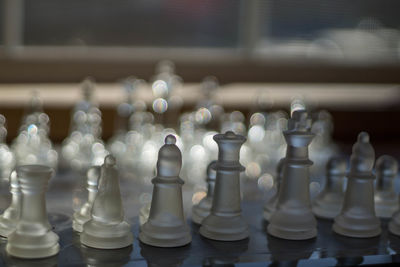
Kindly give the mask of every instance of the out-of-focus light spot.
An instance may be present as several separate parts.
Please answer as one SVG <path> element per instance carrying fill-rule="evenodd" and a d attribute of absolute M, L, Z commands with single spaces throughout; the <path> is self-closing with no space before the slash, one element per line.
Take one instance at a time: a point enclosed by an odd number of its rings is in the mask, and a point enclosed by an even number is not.
<path fill-rule="evenodd" d="M 27 130 L 29 135 L 33 135 L 37 134 L 38 130 L 37 126 L 35 124 L 31 124 L 29 125 Z"/>
<path fill-rule="evenodd" d="M 216 132 L 207 132 L 203 138 L 203 146 L 209 150 L 212 151 L 218 151 L 218 146 L 214 139 L 213 138 L 214 135 L 218 133 Z"/>
<path fill-rule="evenodd" d="M 190 150 L 190 156 L 194 159 L 200 159 L 204 157 L 205 155 L 205 151 L 203 147 L 204 146 L 198 145 L 194 145 Z"/>
<path fill-rule="evenodd" d="M 248 136 L 250 142 L 261 142 L 263 139 L 265 135 L 265 132 L 264 128 L 260 125 L 254 125 L 249 129 Z"/>
<path fill-rule="evenodd" d="M 166 100 L 162 98 L 158 98 L 153 101 L 153 105 L 152 106 L 154 111 L 157 113 L 161 114 L 165 112 L 168 108 L 168 104 Z"/>
<path fill-rule="evenodd" d="M 250 178 L 257 178 L 259 177 L 261 173 L 261 169 L 258 163 L 254 162 L 250 162 L 246 167 L 246 172 L 245 170 L 246 175 Z"/>
<path fill-rule="evenodd" d="M 154 96 L 159 97 L 166 97 L 168 94 L 168 87 L 167 83 L 163 80 L 155 80 L 152 85 L 152 89 Z"/>
<path fill-rule="evenodd" d="M 192 202 L 194 206 L 195 205 L 199 203 L 207 194 L 207 193 L 203 191 L 199 191 L 199 192 L 194 193 L 192 198 Z"/>
<path fill-rule="evenodd" d="M 254 113 L 250 118 L 250 124 L 253 125 L 264 125 L 265 123 L 265 116 L 263 114 L 259 113 Z"/>
<path fill-rule="evenodd" d="M 268 173 L 264 173 L 257 181 L 258 188 L 262 190 L 268 191 L 268 190 L 272 189 L 272 188 L 274 184 L 274 180 L 272 175 Z"/>
<path fill-rule="evenodd" d="M 212 117 L 211 113 L 208 109 L 203 107 L 203 108 L 198 109 L 195 115 L 195 119 L 197 123 L 203 124 L 207 124 L 211 119 Z"/>

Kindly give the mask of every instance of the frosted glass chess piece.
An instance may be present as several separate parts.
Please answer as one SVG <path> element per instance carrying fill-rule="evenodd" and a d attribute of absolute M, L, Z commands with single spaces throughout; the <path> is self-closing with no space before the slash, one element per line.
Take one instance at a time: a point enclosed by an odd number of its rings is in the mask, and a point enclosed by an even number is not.
<path fill-rule="evenodd" d="M 278 201 L 279 192 L 282 181 L 282 174 L 284 162 L 284 158 L 279 161 L 279 162 L 277 166 L 276 174 L 276 193 L 268 200 L 264 206 L 264 210 L 263 214 L 265 221 L 269 221 L 276 208 Z"/>
<path fill-rule="evenodd" d="M 11 204 L 4 212 L 0 217 L 0 236 L 7 237 L 14 231 L 18 221 L 20 219 L 21 209 L 21 189 L 18 181 L 17 174 L 14 170 L 10 176 L 10 191 L 12 195 Z"/>
<path fill-rule="evenodd" d="M 86 203 L 82 206 L 80 210 L 74 213 L 73 218 L 72 226 L 75 231 L 79 232 L 83 232 L 83 224 L 90 220 L 91 218 L 92 207 L 98 191 L 98 185 L 100 174 L 100 166 L 93 166 L 88 170 L 87 175 L 87 183 L 88 199 Z"/>
<path fill-rule="evenodd" d="M 11 151 L 6 143 L 7 132 L 6 125 L 6 118 L 2 115 L 0 113 L 0 182 L 8 182 L 11 173 L 15 166 L 16 160 L 15 162 L 15 157 L 12 151 Z"/>
<path fill-rule="evenodd" d="M 357 142 L 353 145 L 352 154 L 350 160 L 350 170 L 347 175 L 348 181 L 343 206 L 340 214 L 334 220 L 333 231 L 344 236 L 360 238 L 367 238 L 376 236 L 381 233 L 380 220 L 375 216 L 374 197 L 374 188 L 373 181 L 375 177 L 372 172 L 375 159 L 375 153 L 373 148 L 369 141 L 369 136 L 367 132 L 362 132 L 358 135 Z"/>
<path fill-rule="evenodd" d="M 237 135 L 231 131 L 228 131 L 224 134 L 218 134 L 213 137 L 219 148 L 218 159 L 216 166 L 217 174 L 213 201 L 210 215 L 203 220 L 200 230 L 200 234 L 205 237 L 210 239 L 222 241 L 236 241 L 248 238 L 249 234 L 248 226 L 241 213 L 240 182 L 240 172 L 245 170 L 239 161 L 240 155 L 240 149 L 246 138 L 241 135 Z"/>
<path fill-rule="evenodd" d="M 50 257 L 59 253 L 58 235 L 53 232 L 49 223 L 47 215 L 45 194 L 49 179 L 51 178 L 53 171 L 50 167 L 39 165 L 23 165 L 16 168 L 18 180 L 21 188 L 22 196 L 21 214 L 15 230 L 8 237 L 8 242 L 6 248 L 7 253 L 12 256 L 20 258 L 32 259 Z"/>
<path fill-rule="evenodd" d="M 344 196 L 343 187 L 344 178 L 346 174 L 347 166 L 345 159 L 336 157 L 329 159 L 326 168 L 326 183 L 324 188 L 318 196 L 314 199 L 312 209 L 313 213 L 318 217 L 328 219 L 334 219 L 340 212 L 342 208 Z"/>
<path fill-rule="evenodd" d="M 283 170 L 282 182 L 279 193 L 277 206 L 275 211 L 272 215 L 267 230 L 270 235 L 284 239 L 297 240 L 303 240 L 313 238 L 317 235 L 317 222 L 311 210 L 309 187 L 309 168 L 312 164 L 308 157 L 308 147 L 315 135 L 310 131 L 311 127 L 311 120 L 305 110 L 297 110 L 292 113 L 292 117 L 288 122 L 288 130 L 283 132 L 287 145 L 286 155 Z"/>
<path fill-rule="evenodd" d="M 95 198 L 92 209 L 91 219 L 84 224 L 80 239 L 81 243 L 86 246 L 101 249 L 114 249 L 126 247 L 131 245 L 133 241 L 133 237 L 130 226 L 124 219 L 124 214 L 119 185 L 119 174 L 116 165 L 116 161 L 114 157 L 109 154 L 105 159 L 101 168 L 98 192 Z"/>
<path fill-rule="evenodd" d="M 179 149 L 175 144 L 177 139 L 172 135 L 168 135 L 165 139 L 165 143 L 159 151 L 157 165 L 157 176 L 151 181 L 154 185 L 151 205 L 149 217 L 146 223 L 142 225 L 139 235 L 140 241 L 148 245 L 159 247 L 176 247 L 183 246 L 191 242 L 191 238 L 190 229 L 186 222 L 183 210 L 182 189 L 183 182 L 179 175 L 182 163 L 182 156 Z"/>
<path fill-rule="evenodd" d="M 387 155 L 383 155 L 377 159 L 375 169 L 377 178 L 374 198 L 375 202 L 375 206 L 376 216 L 384 218 L 391 218 L 394 213 L 399 209 L 399 199 L 397 194 L 394 189 L 394 186 L 393 182 L 397 175 L 398 171 L 398 164 L 395 158 Z"/>
<path fill-rule="evenodd" d="M 216 176 L 216 162 L 218 161 L 213 161 L 208 165 L 207 170 L 207 179 L 206 179 L 208 187 L 207 194 L 198 204 L 193 206 L 192 211 L 192 219 L 194 223 L 201 224 L 202 220 L 210 214 L 210 210 L 211 210 L 214 193 L 215 184 Z"/>

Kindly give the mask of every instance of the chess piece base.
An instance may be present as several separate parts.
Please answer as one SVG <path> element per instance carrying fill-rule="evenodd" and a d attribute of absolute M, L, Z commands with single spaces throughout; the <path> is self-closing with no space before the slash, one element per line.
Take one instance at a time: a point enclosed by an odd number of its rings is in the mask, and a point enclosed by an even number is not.
<path fill-rule="evenodd" d="M 352 218 L 346 217 L 341 214 L 335 218 L 335 221 L 332 228 L 335 233 L 345 236 L 357 238 L 367 238 L 374 237 L 380 235 L 381 231 L 380 222 L 377 217 L 365 218 L 359 219 L 361 218 Z"/>
<path fill-rule="evenodd" d="M 58 242 L 59 238 L 58 235 L 51 231 L 50 231 L 43 235 L 36 235 L 36 236 L 19 233 L 18 231 L 14 231 L 8 238 L 6 249 L 7 253 L 13 256 L 18 258 L 33 259 L 45 258 L 53 256 L 58 253 L 60 248 Z"/>
<path fill-rule="evenodd" d="M 212 198 L 207 198 L 202 199 L 197 205 L 193 206 L 192 213 L 192 221 L 197 224 L 201 224 L 204 219 L 210 214 L 210 212 L 212 205 Z"/>
<path fill-rule="evenodd" d="M 129 246 L 133 243 L 133 236 L 130 230 L 130 225 L 126 222 L 122 222 L 118 224 L 102 224 L 93 220 L 90 220 L 84 224 L 83 229 L 80 239 L 81 243 L 86 246 L 101 249 L 114 249 L 123 248 Z"/>
<path fill-rule="evenodd" d="M 395 235 L 400 236 L 400 225 L 399 225 L 392 221 L 390 221 L 388 225 L 389 232 Z"/>
<path fill-rule="evenodd" d="M 336 194 L 325 194 L 320 197 L 317 197 L 314 201 L 312 207 L 312 211 L 317 218 L 328 219 L 333 219 L 338 215 L 340 214 L 342 208 L 344 195 Z"/>
<path fill-rule="evenodd" d="M 164 226 L 154 225 L 151 220 L 148 220 L 141 228 L 139 235 L 139 240 L 145 244 L 157 247 L 180 247 L 189 244 L 192 240 L 189 227 L 186 224 L 177 226 L 170 227 Z"/>
<path fill-rule="evenodd" d="M 200 229 L 200 234 L 205 237 L 209 239 L 221 241 L 236 241 L 245 239 L 249 237 L 248 226 L 241 215 L 233 216 L 218 216 L 214 214 L 211 214 L 203 220 L 202 225 Z"/>
<path fill-rule="evenodd" d="M 393 214 L 399 209 L 399 205 L 398 198 L 396 195 L 390 199 L 385 199 L 381 194 L 377 193 L 375 196 L 375 207 L 376 215 L 381 218 L 385 218 L 389 219 L 392 218 Z"/>
<path fill-rule="evenodd" d="M 15 230 L 17 222 L 4 217 L 0 217 L 0 236 L 8 238 L 7 237 Z"/>
<path fill-rule="evenodd" d="M 278 227 L 272 225 L 268 225 L 268 233 L 273 236 L 276 237 L 283 239 L 292 240 L 305 240 L 315 238 L 317 235 L 317 229 L 303 230 L 286 229 Z"/>

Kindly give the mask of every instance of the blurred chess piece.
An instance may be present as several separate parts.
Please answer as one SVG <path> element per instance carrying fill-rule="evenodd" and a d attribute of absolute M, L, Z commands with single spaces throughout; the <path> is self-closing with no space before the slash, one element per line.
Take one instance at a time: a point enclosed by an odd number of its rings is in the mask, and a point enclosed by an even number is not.
<path fill-rule="evenodd" d="M 13 153 L 8 146 L 6 142 L 7 133 L 6 122 L 6 118 L 2 115 L 0 113 L 0 185 L 4 182 L 8 182 L 10 175 L 14 168 L 16 163 L 15 157 Z"/>
<path fill-rule="evenodd" d="M 350 170 L 347 175 L 348 181 L 343 206 L 340 214 L 335 218 L 333 226 L 333 231 L 344 236 L 360 238 L 367 238 L 376 236 L 381 233 L 380 220 L 375 216 L 374 197 L 374 186 L 373 184 L 375 177 L 372 172 L 375 159 L 375 151 L 369 141 L 369 136 L 367 132 L 362 132 L 358 135 L 357 142 L 353 145 L 352 154 L 350 160 Z"/>
<path fill-rule="evenodd" d="M 279 193 L 277 206 L 275 211 L 272 215 L 267 230 L 269 234 L 280 238 L 294 240 L 302 240 L 316 237 L 317 233 L 317 222 L 311 210 L 309 187 L 309 167 L 313 164 L 308 157 L 308 147 L 315 135 L 311 132 L 311 120 L 308 114 L 305 110 L 297 110 L 293 112 L 292 117 L 288 122 L 288 130 L 283 132 L 287 143 L 287 148 L 283 171 L 282 182 Z"/>
<path fill-rule="evenodd" d="M 80 210 L 74 213 L 73 218 L 72 226 L 75 231 L 79 232 L 83 232 L 83 224 L 91 219 L 91 215 L 92 209 L 98 190 L 98 186 L 100 174 L 100 170 L 101 170 L 99 166 L 94 166 L 89 169 L 87 173 L 87 183 L 88 199 L 86 203 L 82 206 Z"/>
<path fill-rule="evenodd" d="M 19 221 L 21 212 L 21 189 L 18 180 L 16 171 L 13 171 L 10 176 L 10 191 L 12 195 L 11 204 L 4 212 L 0 217 L 0 236 L 7 237 L 14 231 L 18 221 Z"/>
<path fill-rule="evenodd" d="M 191 238 L 190 229 L 186 222 L 183 209 L 182 190 L 183 181 L 179 176 L 182 163 L 182 156 L 179 149 L 175 144 L 177 139 L 172 135 L 168 135 L 165 139 L 165 143 L 159 151 L 157 165 L 157 176 L 151 181 L 154 185 L 151 205 L 149 217 L 146 223 L 141 226 L 139 236 L 140 241 L 148 245 L 159 247 L 179 247 L 191 243 Z"/>
<path fill-rule="evenodd" d="M 394 179 L 396 178 L 398 171 L 398 164 L 395 158 L 388 155 L 383 155 L 377 159 L 375 167 L 377 178 L 374 198 L 375 202 L 375 209 L 377 217 L 387 218 L 391 218 L 394 213 L 399 209 L 399 199 L 397 194 L 394 189 Z"/>
<path fill-rule="evenodd" d="M 50 257 L 57 254 L 60 248 L 58 243 L 59 239 L 58 235 L 53 232 L 47 216 L 45 195 L 49 179 L 51 178 L 53 171 L 50 167 L 39 165 L 25 165 L 17 167 L 16 171 L 22 194 L 21 214 L 15 230 L 8 237 L 8 242 L 6 247 L 7 253 L 14 257 L 32 259 Z"/>
<path fill-rule="evenodd" d="M 342 208 L 343 204 L 343 200 L 344 196 L 343 187 L 344 178 L 346 174 L 347 166 L 345 159 L 336 157 L 329 159 L 326 168 L 326 183 L 324 188 L 318 196 L 314 199 L 312 209 L 314 214 L 318 217 L 328 219 L 334 219 L 340 212 Z"/>
<path fill-rule="evenodd" d="M 119 174 L 116 165 L 116 161 L 114 157 L 109 154 L 105 159 L 101 168 L 98 192 L 95 198 L 92 209 L 92 218 L 84 224 L 80 240 L 82 244 L 90 247 L 102 249 L 116 249 L 126 247 L 131 245 L 133 241 L 133 237 L 130 226 L 124 219 L 124 214 L 119 185 Z"/>
<path fill-rule="evenodd" d="M 208 187 L 207 194 L 198 204 L 193 206 L 192 211 L 192 218 L 193 222 L 197 224 L 201 224 L 202 220 L 209 215 L 211 210 L 214 193 L 215 184 L 216 176 L 216 165 L 217 161 L 213 160 L 208 166 L 207 171 L 207 179 L 206 179 Z"/>
<path fill-rule="evenodd" d="M 245 136 L 237 135 L 233 131 L 228 131 L 224 134 L 218 134 L 213 137 L 217 143 L 219 148 L 218 159 L 216 166 L 217 173 L 215 189 L 213 201 L 210 215 L 202 221 L 202 225 L 199 232 L 203 236 L 210 239 L 222 241 L 236 241 L 248 238 L 249 234 L 248 226 L 241 213 L 240 182 L 240 173 L 245 168 L 239 163 L 240 153 L 240 149 L 242 145 L 246 140 Z"/>
<path fill-rule="evenodd" d="M 276 168 L 276 193 L 268 200 L 264 206 L 264 211 L 263 215 L 265 220 L 268 221 L 270 220 L 272 214 L 275 212 L 278 201 L 279 192 L 282 181 L 283 168 L 284 164 L 284 158 L 282 158 L 279 162 Z"/>

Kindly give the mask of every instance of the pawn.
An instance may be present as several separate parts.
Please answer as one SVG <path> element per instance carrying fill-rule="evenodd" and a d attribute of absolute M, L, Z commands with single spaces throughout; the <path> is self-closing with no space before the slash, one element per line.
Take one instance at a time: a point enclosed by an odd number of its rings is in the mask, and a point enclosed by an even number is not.
<path fill-rule="evenodd" d="M 224 134 L 218 134 L 213 137 L 219 147 L 218 159 L 216 166 L 217 173 L 216 178 L 215 192 L 210 215 L 203 220 L 200 230 L 201 235 L 209 239 L 224 241 L 235 241 L 248 238 L 249 234 L 248 226 L 241 213 L 240 182 L 240 173 L 245 168 L 239 163 L 240 153 L 240 149 L 242 145 L 246 140 L 245 136 L 237 135 L 232 131 L 228 131 Z"/>
<path fill-rule="evenodd" d="M 375 153 L 373 148 L 369 141 L 369 135 L 365 132 L 361 132 L 358 136 L 357 142 L 353 145 L 352 154 L 350 160 L 350 170 L 347 175 L 348 181 L 347 188 L 341 213 L 334 219 L 333 230 L 338 234 L 350 237 L 363 238 L 367 238 L 377 236 L 381 233 L 380 220 L 375 216 L 374 197 L 374 188 L 373 181 L 375 177 L 372 172 L 375 158 Z"/>
<path fill-rule="evenodd" d="M 116 249 L 126 247 L 132 244 L 133 240 L 133 236 L 131 232 L 130 226 L 124 219 L 124 214 L 122 202 L 119 185 L 118 171 L 116 165 L 116 161 L 114 157 L 109 155 L 105 158 L 104 163 L 101 167 L 101 172 L 98 191 L 93 204 L 91 219 L 84 224 L 82 233 L 80 239 L 81 243 L 86 246 L 101 249 Z"/>
<path fill-rule="evenodd" d="M 276 182 L 276 193 L 268 200 L 264 206 L 264 211 L 263 215 L 265 220 L 268 221 L 269 221 L 272 214 L 276 209 L 276 207 L 278 200 L 279 191 L 282 180 L 282 173 L 284 162 L 284 158 L 282 158 L 279 162 L 277 166 L 276 175 L 277 173 Z"/>
<path fill-rule="evenodd" d="M 216 169 L 215 169 L 217 160 L 216 162 L 215 160 L 208 165 L 207 170 L 207 179 L 206 179 L 208 186 L 207 196 L 200 201 L 197 205 L 193 206 L 192 211 L 192 218 L 193 222 L 197 224 L 201 224 L 202 220 L 210 214 L 210 210 L 211 210 L 214 193 L 215 184 L 216 176 Z"/>
<path fill-rule="evenodd" d="M 334 157 L 329 160 L 327 164 L 326 183 L 325 187 L 319 195 L 314 199 L 312 209 L 313 212 L 317 217 L 327 219 L 333 219 L 340 213 L 343 203 L 344 194 L 343 189 L 343 182 L 347 167 L 346 161 L 342 158 Z"/>
<path fill-rule="evenodd" d="M 8 237 L 6 248 L 7 253 L 12 256 L 19 258 L 34 259 L 50 257 L 56 255 L 59 251 L 59 238 L 57 234 L 53 232 L 47 216 L 45 194 L 49 179 L 51 178 L 53 171 L 50 167 L 39 165 L 25 165 L 17 167 L 16 171 L 22 194 L 21 214 L 15 229 Z"/>
<path fill-rule="evenodd" d="M 391 218 L 394 213 L 399 209 L 399 200 L 397 195 L 394 190 L 394 186 L 393 181 L 397 175 L 398 169 L 398 165 L 396 159 L 392 157 L 387 155 L 383 155 L 377 159 L 375 168 L 377 177 L 375 193 L 375 209 L 377 217 L 387 218 Z"/>
<path fill-rule="evenodd" d="M 190 230 L 186 222 L 183 210 L 182 189 L 183 182 L 179 175 L 182 163 L 182 156 L 179 149 L 175 144 L 177 139 L 172 135 L 168 135 L 165 139 L 165 143 L 159 151 L 157 165 L 157 176 L 151 181 L 154 185 L 149 217 L 146 223 L 144 223 L 140 229 L 139 237 L 140 241 L 148 245 L 159 247 L 178 247 L 183 246 L 191 242 Z"/>
<path fill-rule="evenodd" d="M 12 195 L 11 204 L 3 213 L 0 218 L 0 235 L 7 238 L 15 229 L 17 223 L 20 218 L 21 208 L 21 193 L 20 184 L 19 184 L 16 171 L 13 171 L 10 176 L 10 191 Z"/>
<path fill-rule="evenodd" d="M 98 190 L 98 183 L 100 175 L 100 166 L 93 166 L 88 170 L 87 175 L 87 183 L 88 197 L 88 201 L 82 206 L 80 210 L 74 213 L 73 218 L 72 226 L 75 231 L 79 232 L 83 232 L 83 224 L 91 219 L 91 213 L 94 201 L 96 197 Z"/>

